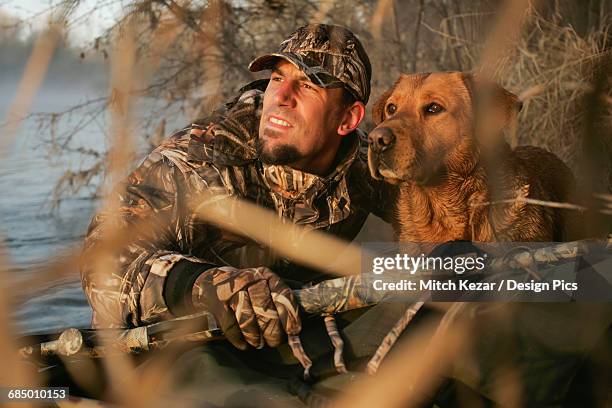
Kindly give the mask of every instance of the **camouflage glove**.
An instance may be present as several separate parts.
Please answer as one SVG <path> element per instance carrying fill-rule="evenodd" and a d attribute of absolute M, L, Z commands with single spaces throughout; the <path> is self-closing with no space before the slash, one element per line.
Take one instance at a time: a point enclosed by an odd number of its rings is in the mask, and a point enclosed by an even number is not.
<path fill-rule="evenodd" d="M 285 285 L 279 277 L 266 267 L 239 269 L 231 267 L 218 267 L 207 270 L 196 279 L 192 292 L 192 301 L 196 310 L 207 310 L 213 314 L 226 337 L 235 347 L 244 350 L 248 348 L 247 344 L 260 349 L 265 345 L 277 348 L 285 339 L 286 335 L 298 335 L 301 329 L 298 305 L 289 287 Z"/>

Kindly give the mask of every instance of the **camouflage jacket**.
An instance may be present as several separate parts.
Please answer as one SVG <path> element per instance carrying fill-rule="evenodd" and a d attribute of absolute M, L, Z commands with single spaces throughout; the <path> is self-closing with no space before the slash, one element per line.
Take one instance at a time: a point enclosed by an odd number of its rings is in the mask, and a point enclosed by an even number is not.
<path fill-rule="evenodd" d="M 370 212 L 388 219 L 382 210 L 388 201 L 384 188 L 369 178 L 364 151 L 363 132 L 357 131 L 346 137 L 340 149 L 335 169 L 326 178 L 306 173 L 285 166 L 265 165 L 258 160 L 255 147 L 261 111 L 262 90 L 251 89 L 213 115 L 174 134 L 148 155 L 117 189 L 119 209 L 97 213 L 91 222 L 85 242 L 81 265 L 82 284 L 93 310 L 93 327 L 133 327 L 175 317 L 176 311 L 171 309 L 164 296 L 164 290 L 169 276 L 179 276 L 186 267 L 197 266 L 201 271 L 213 266 L 230 265 L 238 268 L 268 266 L 284 279 L 302 284 L 323 279 L 324 275 L 270 256 L 270 251 L 245 237 L 237 236 L 200 221 L 189 204 L 193 197 L 205 190 L 215 196 L 230 196 L 242 198 L 276 211 L 279 217 L 351 240 L 355 237 Z M 101 251 L 109 224 L 123 228 L 134 236 L 127 245 L 111 252 L 103 267 L 93 257 Z M 137 223 L 147 224 L 148 219 L 157 224 L 154 236 L 138 233 Z"/>

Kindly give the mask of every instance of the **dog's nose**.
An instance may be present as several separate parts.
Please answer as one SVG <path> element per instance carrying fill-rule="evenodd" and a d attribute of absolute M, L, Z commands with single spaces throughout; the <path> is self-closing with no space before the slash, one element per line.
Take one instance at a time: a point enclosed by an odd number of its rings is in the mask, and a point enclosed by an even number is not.
<path fill-rule="evenodd" d="M 387 149 L 393 145 L 395 141 L 395 136 L 391 130 L 387 128 L 377 128 L 370 133 L 368 137 L 369 141 L 369 145 L 371 149 L 377 152 L 381 152 Z"/>

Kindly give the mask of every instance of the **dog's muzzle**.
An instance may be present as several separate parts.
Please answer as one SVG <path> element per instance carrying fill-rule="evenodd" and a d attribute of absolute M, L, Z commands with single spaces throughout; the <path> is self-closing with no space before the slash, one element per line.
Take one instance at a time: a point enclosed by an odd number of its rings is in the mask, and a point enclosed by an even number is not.
<path fill-rule="evenodd" d="M 381 153 L 389 148 L 394 145 L 395 141 L 395 136 L 391 129 L 384 127 L 379 128 L 375 128 L 368 136 L 369 146 L 372 151 L 377 153 Z"/>
<path fill-rule="evenodd" d="M 384 128 L 375 128 L 368 136 L 369 145 L 368 152 L 368 166 L 371 176 L 375 179 L 379 180 L 384 178 L 386 176 L 382 172 L 387 169 L 387 166 L 383 165 L 381 158 L 382 153 L 395 144 L 395 136 L 391 130 L 383 127 Z"/>

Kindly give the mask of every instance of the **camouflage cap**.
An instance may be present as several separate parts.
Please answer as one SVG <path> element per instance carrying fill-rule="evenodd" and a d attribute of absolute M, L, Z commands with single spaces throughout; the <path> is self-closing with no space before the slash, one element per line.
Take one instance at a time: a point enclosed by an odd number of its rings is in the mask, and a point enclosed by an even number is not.
<path fill-rule="evenodd" d="M 264 55 L 251 62 L 248 70 L 255 72 L 273 68 L 279 58 L 289 61 L 306 74 L 314 84 L 325 88 L 338 87 L 342 86 L 347 90 L 358 100 L 367 103 L 370 93 L 371 65 L 368 57 L 361 43 L 353 33 L 344 27 L 324 24 L 311 24 L 299 28 L 284 41 L 277 52 Z"/>

